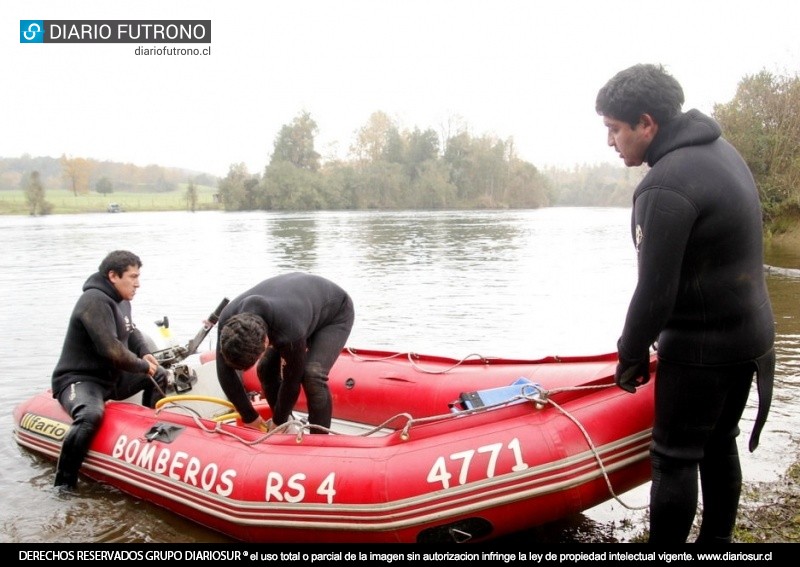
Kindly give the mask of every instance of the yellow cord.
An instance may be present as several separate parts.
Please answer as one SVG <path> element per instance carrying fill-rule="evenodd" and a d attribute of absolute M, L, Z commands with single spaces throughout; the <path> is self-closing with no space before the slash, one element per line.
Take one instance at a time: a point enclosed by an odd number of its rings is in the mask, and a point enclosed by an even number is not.
<path fill-rule="evenodd" d="M 240 414 L 237 412 L 232 412 L 218 416 L 212 417 L 212 421 L 218 422 L 222 422 L 231 420 L 236 419 L 240 419 Z"/>
<path fill-rule="evenodd" d="M 190 401 L 204 401 L 219 404 L 235 410 L 235 406 L 229 401 L 225 399 L 211 396 L 195 395 L 177 395 L 163 398 L 156 403 L 155 409 L 159 409 L 168 403 Z M 212 421 L 217 422 L 223 422 L 235 419 L 241 419 L 240 415 L 237 410 L 222 415 L 211 417 Z M 270 429 L 271 419 L 269 423 L 263 421 L 259 428 L 263 432 L 267 433 Z"/>
<path fill-rule="evenodd" d="M 225 399 L 211 396 L 195 395 L 177 395 L 175 396 L 170 396 L 163 398 L 156 403 L 155 409 L 159 409 L 164 405 L 168 403 L 188 401 L 203 401 L 222 405 L 235 410 L 235 406 L 229 401 Z"/>

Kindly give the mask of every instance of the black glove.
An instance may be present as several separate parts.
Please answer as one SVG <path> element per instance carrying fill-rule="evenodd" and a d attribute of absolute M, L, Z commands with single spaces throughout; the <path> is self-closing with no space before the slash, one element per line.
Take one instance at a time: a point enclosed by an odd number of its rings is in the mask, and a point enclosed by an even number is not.
<path fill-rule="evenodd" d="M 625 359 L 620 356 L 618 366 L 617 364 L 615 375 L 615 383 L 622 389 L 630 393 L 635 393 L 637 387 L 646 384 L 650 378 L 650 373 L 649 369 L 650 363 L 650 358 L 648 354 L 644 359 Z"/>

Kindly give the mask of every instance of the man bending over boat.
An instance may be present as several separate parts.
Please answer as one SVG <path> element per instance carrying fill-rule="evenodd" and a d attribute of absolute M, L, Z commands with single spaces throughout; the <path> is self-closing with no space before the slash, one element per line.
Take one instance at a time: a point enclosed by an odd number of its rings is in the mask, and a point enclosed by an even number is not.
<path fill-rule="evenodd" d="M 97 271 L 88 278 L 70 317 L 61 355 L 52 375 L 52 394 L 74 420 L 64 439 L 58 461 L 55 482 L 56 487 L 71 489 L 77 487 L 78 473 L 104 415 L 105 403 L 108 399 L 121 400 L 143 391 L 142 404 L 152 408 L 162 396 L 167 374 L 158 365 L 148 346 L 146 338 L 132 323 L 131 301 L 140 285 L 139 279 L 142 262 L 138 256 L 128 251 L 119 250 L 110 253 L 103 259 Z"/>
<path fill-rule="evenodd" d="M 288 421 L 302 387 L 308 403 L 308 422 L 329 430 L 332 417 L 332 401 L 327 382 L 329 372 L 344 347 L 354 323 L 354 306 L 350 297 L 339 285 L 319 276 L 296 272 L 266 279 L 232 300 L 223 311 L 219 320 L 216 364 L 219 382 L 225 394 L 234 405 L 246 425 L 264 431 Z M 238 372 L 256 365 L 258 377 L 272 412 L 272 419 L 265 422 L 253 407 Z M 326 433 L 325 429 L 311 428 L 311 433 Z"/>
<path fill-rule="evenodd" d="M 595 106 L 608 130 L 607 141 L 630 168 L 647 163 L 650 169 L 633 194 L 631 233 L 638 260 L 638 279 L 618 345 L 617 385 L 631 393 L 649 379 L 650 345 L 657 341 L 658 361 L 655 389 L 655 413 L 651 447 L 652 481 L 650 496 L 650 544 L 684 543 L 690 533 L 698 501 L 698 472 L 702 488 L 702 521 L 697 543 L 731 543 L 740 495 L 742 477 L 736 438 L 755 372 L 761 406 L 750 439 L 750 451 L 754 450 L 769 407 L 774 369 L 774 321 L 763 268 L 762 214 L 757 187 L 744 160 L 722 136 L 718 123 L 696 110 L 680 111 L 685 99 L 681 85 L 659 65 L 636 65 L 616 74 L 598 93 Z"/>

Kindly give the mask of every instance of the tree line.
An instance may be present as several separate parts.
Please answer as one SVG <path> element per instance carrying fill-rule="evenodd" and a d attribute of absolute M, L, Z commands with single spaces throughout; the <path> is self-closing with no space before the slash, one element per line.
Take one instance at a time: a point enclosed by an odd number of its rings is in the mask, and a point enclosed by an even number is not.
<path fill-rule="evenodd" d="M 800 76 L 780 76 L 764 70 L 756 74 L 745 77 L 739 84 L 734 98 L 727 103 L 715 105 L 713 115 L 723 128 L 723 134 L 739 151 L 745 159 L 753 174 L 759 189 L 767 229 L 777 233 L 800 220 Z"/>
<path fill-rule="evenodd" d="M 464 128 L 440 136 L 432 129 L 401 130 L 383 111 L 374 113 L 356 135 L 347 160 L 322 163 L 313 145 L 318 126 L 307 112 L 302 112 L 290 124 L 284 125 L 275 139 L 273 155 L 262 174 L 248 172 L 244 164 L 233 164 L 218 186 L 226 210 L 264 209 L 269 210 L 355 209 L 532 208 L 556 205 L 609 206 L 629 206 L 633 189 L 646 171 L 607 164 L 577 166 L 568 170 L 552 168 L 542 171 L 515 155 L 513 138 L 503 140 L 490 136 L 473 136 Z M 764 208 L 767 229 L 780 232 L 786 223 L 800 221 L 800 77 L 784 76 L 765 71 L 742 78 L 732 101 L 714 105 L 712 116 L 720 123 L 725 137 L 740 151 L 754 175 Z"/>
<path fill-rule="evenodd" d="M 62 156 L 58 158 L 46 157 L 33 157 L 27 154 L 17 158 L 0 158 L 0 190 L 23 189 L 32 214 L 47 214 L 53 210 L 45 198 L 47 190 L 67 190 L 77 197 L 91 193 L 111 195 L 115 192 L 140 193 L 166 193 L 178 190 L 189 179 L 193 184 L 215 186 L 218 181 L 217 177 L 204 173 L 192 172 L 182 169 L 150 165 L 143 167 L 128 163 L 95 160 L 90 158 Z"/>
<path fill-rule="evenodd" d="M 439 133 L 432 129 L 403 129 L 384 112 L 375 112 L 355 135 L 347 158 L 324 161 L 314 147 L 318 126 L 309 113 L 304 110 L 278 132 L 264 172 L 250 173 L 243 163 L 232 164 L 224 179 L 151 165 L 146 168 L 63 156 L 60 160 L 24 157 L 19 160 L 0 159 L 0 189 L 14 175 L 25 189 L 33 214 L 47 214 L 44 189 L 57 177 L 62 187 L 79 195 L 93 189 L 102 193 L 117 190 L 152 192 L 174 191 L 179 183 L 189 181 L 189 192 L 197 185 L 217 185 L 221 206 L 226 210 L 322 210 L 516 208 L 535 208 L 549 206 L 630 206 L 633 189 L 646 171 L 642 168 L 630 169 L 614 164 L 577 165 L 570 169 L 540 169 L 516 155 L 513 138 L 502 139 L 489 135 L 473 136 L 465 126 L 449 124 Z M 722 127 L 723 135 L 740 151 L 754 175 L 759 190 L 768 230 L 778 232 L 800 218 L 800 77 L 762 72 L 742 78 L 732 101 L 715 105 L 712 114 Z"/>
<path fill-rule="evenodd" d="M 318 126 L 309 113 L 303 111 L 280 130 L 274 142 L 274 150 L 263 173 L 250 173 L 243 163 L 231 165 L 228 173 L 219 183 L 221 201 L 226 210 L 409 209 L 496 208 L 533 208 L 551 205 L 555 198 L 553 184 L 535 166 L 517 157 L 512 138 L 503 140 L 493 136 L 472 136 L 464 129 L 442 140 L 434 129 L 402 129 L 384 112 L 376 111 L 356 134 L 347 159 L 322 162 L 314 144 Z"/>

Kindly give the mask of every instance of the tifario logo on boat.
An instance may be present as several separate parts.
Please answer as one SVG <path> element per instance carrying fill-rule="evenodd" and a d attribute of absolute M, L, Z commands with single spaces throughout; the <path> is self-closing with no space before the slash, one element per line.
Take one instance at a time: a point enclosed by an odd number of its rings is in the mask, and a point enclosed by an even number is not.
<path fill-rule="evenodd" d="M 69 428 L 68 424 L 35 414 L 30 413 L 26 413 L 20 421 L 20 428 L 34 433 L 48 437 L 57 441 L 62 441 L 66 434 Z"/>

